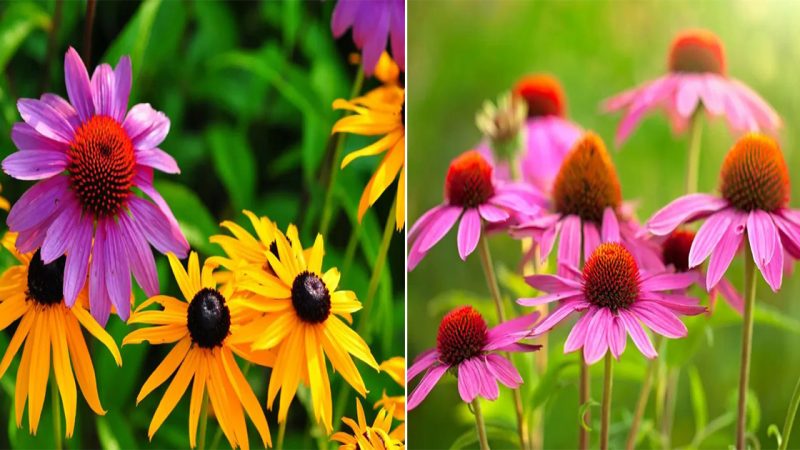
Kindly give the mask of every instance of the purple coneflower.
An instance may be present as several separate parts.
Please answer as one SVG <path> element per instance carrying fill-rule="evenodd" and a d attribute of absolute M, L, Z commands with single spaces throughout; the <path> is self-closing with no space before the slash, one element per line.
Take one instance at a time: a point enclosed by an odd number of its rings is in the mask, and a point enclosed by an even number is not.
<path fill-rule="evenodd" d="M 364 74 L 370 75 L 373 73 L 381 55 L 387 45 L 387 40 L 391 40 L 391 55 L 402 71 L 405 67 L 405 2 L 401 0 L 339 0 L 333 12 L 331 23 L 332 32 L 336 38 L 341 37 L 348 29 L 352 27 L 353 40 L 358 48 L 362 50 Z"/>

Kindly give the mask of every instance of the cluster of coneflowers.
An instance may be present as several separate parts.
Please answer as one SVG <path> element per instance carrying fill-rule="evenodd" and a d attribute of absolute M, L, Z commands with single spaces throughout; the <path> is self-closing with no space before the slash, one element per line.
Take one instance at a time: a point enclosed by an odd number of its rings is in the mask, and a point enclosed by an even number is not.
<path fill-rule="evenodd" d="M 294 224 L 282 231 L 272 220 L 244 211 L 252 231 L 230 220 L 220 224 L 229 233 L 209 237 L 223 252 L 202 262 L 189 245 L 170 207 L 153 185 L 154 171 L 180 174 L 177 162 L 160 146 L 170 130 L 169 118 L 146 103 L 127 108 L 132 85 L 131 58 L 124 56 L 115 67 L 101 63 L 90 76 L 79 54 L 70 47 L 64 60 L 67 99 L 51 93 L 17 102 L 22 122 L 14 124 L 11 137 L 18 150 L 2 161 L 2 169 L 14 179 L 37 181 L 10 208 L 3 245 L 19 262 L 0 277 L 0 331 L 16 323 L 16 329 L 0 363 L 0 378 L 21 350 L 14 401 L 16 425 L 21 428 L 26 402 L 29 432 L 36 433 L 50 379 L 55 412 L 63 408 L 67 439 L 74 433 L 78 388 L 94 413 L 105 414 L 83 328 L 109 350 L 119 366 L 123 363 L 116 341 L 103 329 L 112 313 L 129 324 L 147 325 L 131 331 L 121 344 L 170 344 L 171 350 L 140 388 L 137 403 L 162 385 L 168 384 L 153 414 L 148 433 L 151 439 L 190 387 L 189 446 L 206 448 L 205 430 L 210 408 L 231 448 L 249 448 L 246 416 L 253 423 L 264 447 L 273 445 L 263 406 L 272 409 L 278 396 L 279 449 L 282 443 L 288 411 L 300 386 L 308 386 L 313 419 L 344 448 L 403 448 L 404 426 L 391 427 L 393 421 L 404 419 L 405 398 L 382 395 L 374 421 L 368 423 L 359 401 L 357 421 L 343 418 L 352 431 L 336 431 L 329 374 L 331 366 L 363 398 L 369 391 L 352 357 L 388 374 L 404 388 L 404 357 L 396 357 L 378 365 L 363 337 L 349 326 L 362 305 L 353 291 L 340 289 L 340 271 L 325 266 L 323 233 L 304 245 Z M 363 193 L 359 219 L 396 177 L 404 164 L 403 90 L 398 66 L 383 49 L 391 33 L 394 56 L 402 64 L 404 19 L 402 1 L 375 5 L 343 0 L 336 7 L 331 27 L 337 36 L 352 26 L 356 45 L 364 51 L 363 72 L 377 76 L 380 86 L 351 100 L 338 100 L 333 106 L 355 112 L 336 123 L 332 132 L 383 136 L 372 145 L 347 155 L 342 166 L 359 157 L 387 153 Z M 161 294 L 152 247 L 167 257 L 182 298 Z M 244 375 L 241 365 L 271 367 L 266 399 L 258 399 Z M 404 227 L 404 210 L 387 217 L 388 231 Z M 131 274 L 148 298 L 138 305 L 132 293 Z M 381 18 L 392 24 L 376 31 L 370 24 Z M 384 263 L 378 260 L 374 279 L 378 279 Z M 397 204 L 403 206 L 402 175 Z M 61 418 L 54 413 L 55 430 L 60 430 Z M 370 286 L 366 310 L 377 287 Z M 56 431 L 56 442 L 61 446 L 61 433 Z"/>
<path fill-rule="evenodd" d="M 541 447 L 541 420 L 527 431 L 525 406 L 517 389 L 524 381 L 508 357 L 508 352 L 537 352 L 544 359 L 547 332 L 577 316 L 564 343 L 564 352 L 580 352 L 580 408 L 585 411 L 590 403 L 588 367 L 604 359 L 605 370 L 599 447 L 607 449 L 614 359 L 620 359 L 629 337 L 643 356 L 655 360 L 666 344 L 661 338 L 677 339 L 688 335 L 680 316 L 713 313 L 712 302 L 718 292 L 743 316 L 741 368 L 736 446 L 744 449 L 745 416 L 757 267 L 773 291 L 780 289 L 786 261 L 800 256 L 800 213 L 789 208 L 789 173 L 777 141 L 772 136 L 781 123 L 777 114 L 755 92 L 727 74 L 722 44 L 715 35 L 700 29 L 679 34 L 669 49 L 668 74 L 606 101 L 606 111 L 625 111 L 615 141 L 621 146 L 644 114 L 658 108 L 666 112 L 676 132 L 690 130 L 686 195 L 670 203 L 642 225 L 636 218 L 633 204 L 625 202 L 613 162 L 601 138 L 567 119 L 563 90 L 555 79 L 545 74 L 525 77 L 495 104 L 487 102 L 476 118 L 485 139 L 477 148 L 454 158 L 445 177 L 445 201 L 420 217 L 409 232 L 409 270 L 413 270 L 433 247 L 457 224 L 457 253 L 464 260 L 477 248 L 498 315 L 488 320 L 467 304 L 446 314 L 439 325 L 436 348 L 418 355 L 408 373 L 409 379 L 425 374 L 408 397 L 409 410 L 418 406 L 442 377 L 449 373 L 457 378 L 459 394 L 475 415 L 481 449 L 489 448 L 478 398 L 495 401 L 500 394 L 497 381 L 512 389 L 518 422 L 520 449 Z M 500 232 L 522 241 L 524 279 L 542 295 L 517 300 L 518 304 L 534 310 L 510 319 L 495 276 L 487 240 Z M 724 116 L 737 139 L 721 165 L 718 195 L 696 193 L 702 116 Z M 724 277 L 733 257 L 744 252 L 746 276 L 743 297 Z M 646 382 L 626 446 L 633 448 L 652 383 Z M 576 422 L 576 448 L 589 446 L 588 429 Z M 709 292 L 709 308 L 688 292 L 692 285 Z M 555 274 L 542 273 L 556 245 Z M 696 233 L 686 224 L 703 220 Z"/>

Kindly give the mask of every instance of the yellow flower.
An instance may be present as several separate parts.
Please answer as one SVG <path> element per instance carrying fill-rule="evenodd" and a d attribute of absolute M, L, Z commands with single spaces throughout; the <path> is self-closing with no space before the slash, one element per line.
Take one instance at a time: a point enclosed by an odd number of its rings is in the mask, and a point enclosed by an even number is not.
<path fill-rule="evenodd" d="M 395 439 L 403 440 L 405 435 L 405 426 L 404 428 L 406 399 L 405 395 L 393 396 L 387 396 L 384 390 L 381 399 L 374 404 L 374 409 L 382 408 L 385 410 L 390 410 L 394 411 L 393 417 L 401 422 L 389 435 Z M 387 374 L 397 383 L 402 387 L 406 387 L 405 368 L 405 357 L 394 357 L 380 364 L 379 369 Z"/>
<path fill-rule="evenodd" d="M 139 306 L 129 319 L 129 324 L 142 323 L 156 326 L 138 329 L 128 334 L 123 341 L 123 345 L 148 341 L 152 344 L 177 343 L 145 382 L 137 397 L 137 404 L 175 373 L 152 418 L 148 433 L 151 438 L 178 403 L 193 379 L 189 417 L 189 437 L 191 447 L 195 447 L 198 422 L 206 391 L 220 426 L 232 448 L 249 448 L 246 423 L 243 408 L 257 429 L 265 446 L 271 446 L 271 437 L 264 413 L 256 397 L 236 362 L 233 353 L 257 364 L 272 366 L 274 358 L 270 352 L 257 352 L 235 346 L 231 340 L 241 328 L 241 307 L 230 283 L 217 290 L 212 264 L 205 263 L 201 272 L 197 253 L 191 252 L 188 263 L 188 274 L 174 254 L 167 254 L 171 268 L 185 301 L 163 295 L 152 297 Z M 163 310 L 148 310 L 144 309 L 155 303 L 161 305 Z"/>
<path fill-rule="evenodd" d="M 382 77 L 394 76 L 393 81 L 387 78 L 389 82 L 368 92 L 364 95 L 351 100 L 337 99 L 333 104 L 334 109 L 348 110 L 354 113 L 340 119 L 333 125 L 332 133 L 345 132 L 366 136 L 383 136 L 372 144 L 346 155 L 341 164 L 342 169 L 357 158 L 385 154 L 363 192 L 359 203 L 358 216 L 360 221 L 368 207 L 374 204 L 391 183 L 398 177 L 398 188 L 395 209 L 396 228 L 401 231 L 405 222 L 405 138 L 404 127 L 405 117 L 404 90 L 398 83 L 399 70 L 392 70 L 390 65 L 384 62 L 382 67 L 379 61 L 380 72 Z"/>
<path fill-rule="evenodd" d="M 88 302 L 86 290 L 82 291 L 71 309 L 64 304 L 62 288 L 65 263 L 64 256 L 46 265 L 42 262 L 39 250 L 34 253 L 19 254 L 14 247 L 17 234 L 7 233 L 2 240 L 2 245 L 12 253 L 20 263 L 7 269 L 0 278 L 0 332 L 20 318 L 16 330 L 0 363 L 0 379 L 7 370 L 12 360 L 24 343 L 21 360 L 17 373 L 15 396 L 15 414 L 17 427 L 21 427 L 24 408 L 27 400 L 29 430 L 31 434 L 36 434 L 47 390 L 51 365 L 62 402 L 66 424 L 66 437 L 71 437 L 74 429 L 77 404 L 76 379 L 84 398 L 92 410 L 99 415 L 105 414 L 99 399 L 93 365 L 82 331 L 81 326 L 100 341 L 112 354 L 117 364 L 121 366 L 121 355 L 111 336 L 105 332 L 84 307 Z"/>
<path fill-rule="evenodd" d="M 341 443 L 339 450 L 397 450 L 405 448 L 402 438 L 393 437 L 389 433 L 392 423 L 393 407 L 388 410 L 384 409 L 380 410 L 371 426 L 367 423 L 361 403 L 357 401 L 358 422 L 346 417 L 341 420 L 350 427 L 352 431 L 351 433 L 343 432 L 338 432 L 332 435 L 330 439 Z"/>
<path fill-rule="evenodd" d="M 332 365 L 356 391 L 365 396 L 367 391 L 362 378 L 352 359 L 351 354 L 377 370 L 378 365 L 364 340 L 346 325 L 338 316 L 352 323 L 351 314 L 362 308 L 353 291 L 337 291 L 340 275 L 336 268 L 322 272 L 322 263 L 324 252 L 322 235 L 318 235 L 310 252 L 304 252 L 298 237 L 277 233 L 276 254 L 266 252 L 270 270 L 254 267 L 239 269 L 240 288 L 252 292 L 256 296 L 242 301 L 246 306 L 264 314 L 244 327 L 234 338 L 237 343 L 250 344 L 254 350 L 274 349 L 276 357 L 269 383 L 267 404 L 271 409 L 279 390 L 281 394 L 278 416 L 278 422 L 285 422 L 288 409 L 300 383 L 310 386 L 313 407 L 316 420 L 323 423 L 330 434 L 332 418 L 331 393 L 326 358 L 330 359 Z"/>
<path fill-rule="evenodd" d="M 10 205 L 9 201 L 5 198 L 1 196 L 0 197 L 0 209 L 7 211 L 10 209 Z M 0 192 L 2 192 L 2 186 L 0 186 Z"/>

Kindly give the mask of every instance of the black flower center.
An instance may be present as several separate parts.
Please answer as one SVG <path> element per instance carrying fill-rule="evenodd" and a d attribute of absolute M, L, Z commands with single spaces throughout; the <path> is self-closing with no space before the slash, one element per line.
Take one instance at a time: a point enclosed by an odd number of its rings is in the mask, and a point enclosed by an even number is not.
<path fill-rule="evenodd" d="M 295 278 L 292 287 L 292 304 L 299 318 L 304 322 L 315 324 L 324 322 L 329 316 L 331 308 L 331 299 L 329 291 L 323 280 L 316 274 L 304 271 Z"/>
<path fill-rule="evenodd" d="M 188 308 L 187 319 L 188 328 L 193 342 L 204 348 L 212 348 L 220 346 L 229 333 L 231 322 L 230 312 L 221 293 L 214 289 L 204 288 L 193 297 Z"/>
<path fill-rule="evenodd" d="M 33 256 L 29 264 L 27 281 L 28 287 L 27 293 L 27 298 L 43 305 L 50 305 L 60 303 L 63 299 L 63 281 L 66 257 L 63 255 L 49 264 L 44 264 L 41 258 L 40 249 Z"/>

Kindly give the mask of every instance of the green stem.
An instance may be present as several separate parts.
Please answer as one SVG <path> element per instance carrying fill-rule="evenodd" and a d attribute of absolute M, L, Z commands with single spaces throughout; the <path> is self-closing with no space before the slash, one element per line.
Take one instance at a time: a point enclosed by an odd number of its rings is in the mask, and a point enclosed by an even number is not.
<path fill-rule="evenodd" d="M 488 243 L 484 236 L 480 237 L 479 248 L 480 258 L 488 286 L 495 304 L 499 323 L 505 322 L 505 314 L 503 308 L 502 300 L 494 268 Z M 527 426 L 525 418 L 521 393 L 519 389 L 512 389 L 514 400 L 515 410 L 517 418 L 519 439 L 520 445 L 523 450 L 529 449 Z M 511 359 L 509 353 L 504 353 L 507 359 Z"/>
<path fill-rule="evenodd" d="M 680 372 L 680 368 L 669 368 L 667 375 L 667 381 L 665 395 L 665 405 L 662 417 L 662 436 L 663 448 L 668 450 L 672 448 L 671 438 L 674 421 L 674 416 L 676 408 L 677 395 L 677 391 Z"/>
<path fill-rule="evenodd" d="M 490 448 L 488 444 L 485 427 L 484 421 L 481 410 L 479 400 L 478 398 L 475 398 L 471 404 L 473 412 L 475 416 L 477 431 L 481 450 L 489 450 Z"/>
<path fill-rule="evenodd" d="M 579 406 L 583 406 L 589 402 L 590 392 L 590 386 L 589 367 L 585 362 L 583 349 L 578 354 L 580 368 L 579 393 Z M 581 450 L 586 450 L 589 446 L 589 431 L 582 425 L 585 423 L 590 423 L 590 409 L 587 408 L 579 424 L 579 443 L 578 448 Z"/>
<path fill-rule="evenodd" d="M 329 228 L 334 206 L 333 201 L 334 197 L 333 192 L 336 180 L 339 170 L 339 160 L 344 147 L 346 133 L 338 133 L 336 144 L 334 151 L 333 157 L 330 163 L 330 172 L 328 178 L 328 183 L 325 195 L 325 199 L 322 212 L 319 232 L 325 237 Z M 353 98 L 360 93 L 364 79 L 364 74 L 360 65 L 357 70 L 357 74 L 353 84 L 349 99 Z"/>
<path fill-rule="evenodd" d="M 746 447 L 745 435 L 746 431 L 746 400 L 748 388 L 754 317 L 754 307 L 756 287 L 755 270 L 755 264 L 751 250 L 749 245 L 745 245 L 745 272 L 744 309 L 742 339 L 738 408 L 737 427 L 737 449 L 744 450 Z"/>
<path fill-rule="evenodd" d="M 54 431 L 55 449 L 60 450 L 63 448 L 63 438 L 61 429 L 60 404 L 60 398 L 56 379 L 54 373 L 50 378 L 51 393 L 52 399 L 52 411 Z"/>
<path fill-rule="evenodd" d="M 611 401 L 613 378 L 612 374 L 613 368 L 613 359 L 610 351 L 608 351 L 605 356 L 604 384 L 604 388 L 602 404 L 601 429 L 601 437 L 600 446 L 601 450 L 607 450 L 611 409 Z"/>
<path fill-rule="evenodd" d="M 95 16 L 96 0 L 87 0 L 86 13 L 83 40 L 83 60 L 87 66 L 91 67 L 92 34 L 94 18 Z"/>
<path fill-rule="evenodd" d="M 783 439 L 780 446 L 780 450 L 788 450 L 788 443 L 792 430 L 794 419 L 800 404 L 800 378 L 794 390 L 785 421 L 782 435 Z"/>
<path fill-rule="evenodd" d="M 687 159 L 686 194 L 696 193 L 698 189 L 698 181 L 700 158 L 700 149 L 702 130 L 702 123 L 701 118 L 702 108 L 698 107 L 692 115 L 690 119 L 690 130 L 688 152 Z"/>
<path fill-rule="evenodd" d="M 355 255 L 355 251 L 359 242 L 359 238 L 361 229 L 361 225 L 359 222 L 355 222 L 352 226 L 351 232 L 345 252 L 342 265 L 341 266 L 341 273 L 345 274 L 349 273 L 349 270 L 352 264 L 353 259 Z"/>
<path fill-rule="evenodd" d="M 366 326 L 370 321 L 368 320 L 381 277 L 392 238 L 394 234 L 395 215 L 396 201 L 393 201 L 391 210 L 387 217 L 381 243 L 373 268 L 367 292 L 367 296 L 363 304 L 363 309 L 361 312 L 357 331 L 359 335 L 363 335 L 367 330 Z"/>
<path fill-rule="evenodd" d="M 199 431 L 197 450 L 205 450 L 206 446 L 206 441 L 208 418 L 208 403 L 209 401 L 207 392 L 204 392 L 200 414 Z"/>
<path fill-rule="evenodd" d="M 652 388 L 655 374 L 657 370 L 658 360 L 655 358 L 649 361 L 643 384 L 638 398 L 636 407 L 626 443 L 625 450 L 634 450 L 637 439 L 638 430 L 646 408 Z"/>
<path fill-rule="evenodd" d="M 280 423 L 279 424 L 279 428 L 276 446 L 276 450 L 282 450 L 283 448 L 284 441 L 286 429 L 286 420 Z"/>

